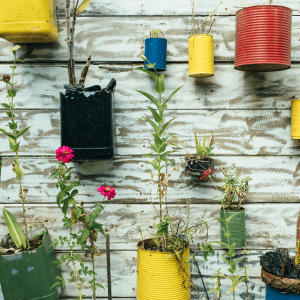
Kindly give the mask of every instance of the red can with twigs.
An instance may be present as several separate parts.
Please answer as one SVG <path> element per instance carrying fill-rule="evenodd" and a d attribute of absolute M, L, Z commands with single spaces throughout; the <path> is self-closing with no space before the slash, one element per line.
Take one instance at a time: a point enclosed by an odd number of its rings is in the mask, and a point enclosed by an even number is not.
<path fill-rule="evenodd" d="M 286 6 L 268 5 L 258 5 L 239 10 L 236 14 L 236 27 L 235 69 L 243 71 L 279 71 L 291 68 L 291 36 L 292 10 Z"/>

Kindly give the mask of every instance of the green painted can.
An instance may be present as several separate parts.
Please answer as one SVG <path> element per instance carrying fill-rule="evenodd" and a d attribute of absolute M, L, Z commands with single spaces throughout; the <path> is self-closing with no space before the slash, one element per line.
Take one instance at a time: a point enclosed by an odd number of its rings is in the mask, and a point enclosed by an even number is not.
<path fill-rule="evenodd" d="M 43 237 L 43 241 L 41 246 L 35 250 L 0 256 L 0 299 L 11 300 L 32 300 L 36 299 L 51 300 L 58 300 L 61 290 L 60 286 L 50 289 L 53 283 L 57 282 L 56 276 L 61 276 L 60 269 L 53 263 L 56 259 L 54 248 L 49 246 L 51 243 L 47 229 L 42 228 L 35 231 L 30 235 L 35 236 L 43 231 L 46 231 Z M 0 240 L 0 245 L 2 247 L 8 237 L 7 236 Z"/>
<path fill-rule="evenodd" d="M 240 249 L 244 247 L 244 241 L 246 240 L 245 225 L 245 210 L 236 211 L 230 210 L 221 210 L 220 213 L 222 219 L 225 219 L 230 217 L 231 215 L 236 214 L 230 221 L 228 224 L 228 228 L 231 234 L 230 240 L 230 244 L 235 243 L 236 245 L 236 249 Z M 221 242 L 228 243 L 227 239 L 224 235 L 224 228 L 226 231 L 226 223 L 222 221 L 221 222 Z M 226 212 L 226 216 L 225 218 L 225 214 Z M 227 248 L 225 247 L 223 246 L 223 248 Z"/>

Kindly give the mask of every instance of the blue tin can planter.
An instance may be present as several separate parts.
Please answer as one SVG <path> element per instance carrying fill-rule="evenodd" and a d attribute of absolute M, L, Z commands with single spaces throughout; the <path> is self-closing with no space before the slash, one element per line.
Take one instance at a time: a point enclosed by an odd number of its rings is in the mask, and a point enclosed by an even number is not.
<path fill-rule="evenodd" d="M 272 288 L 267 285 L 266 286 L 266 300 L 300 300 L 300 294 L 291 294 L 281 293 L 281 292 L 276 290 Z"/>
<path fill-rule="evenodd" d="M 166 70 L 167 60 L 167 39 L 163 38 L 149 38 L 145 39 L 145 55 L 150 63 L 156 63 L 155 68 L 160 71 L 164 71 Z M 147 62 L 144 62 L 144 66 L 145 70 L 150 68 L 146 67 Z"/>

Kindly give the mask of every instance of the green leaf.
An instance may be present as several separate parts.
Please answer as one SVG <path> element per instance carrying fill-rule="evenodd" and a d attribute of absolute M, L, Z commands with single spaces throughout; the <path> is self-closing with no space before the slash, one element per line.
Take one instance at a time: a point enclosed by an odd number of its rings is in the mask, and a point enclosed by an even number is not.
<path fill-rule="evenodd" d="M 82 244 L 89 235 L 90 234 L 90 230 L 86 229 L 82 232 L 82 234 L 78 240 L 78 245 L 82 245 Z"/>
<path fill-rule="evenodd" d="M 74 188 L 81 185 L 79 182 L 75 182 L 73 183 L 72 183 L 66 187 L 66 192 L 68 192 L 72 190 Z"/>
<path fill-rule="evenodd" d="M 137 68 L 133 70 L 141 71 L 146 73 L 150 76 L 155 80 L 157 79 L 157 75 L 154 73 L 146 69 L 141 68 Z"/>
<path fill-rule="evenodd" d="M 158 109 L 159 107 L 159 105 L 155 98 L 150 94 L 149 93 L 138 90 L 134 90 L 144 95 L 145 96 L 153 103 L 157 106 Z"/>
<path fill-rule="evenodd" d="M 163 74 L 159 76 L 156 80 L 156 87 L 155 85 L 156 92 L 160 94 L 164 93 L 165 89 L 164 80 L 164 76 Z"/>
<path fill-rule="evenodd" d="M 12 151 L 13 152 L 17 152 L 19 148 L 19 144 L 21 143 L 18 143 L 14 140 L 10 138 L 9 137 L 9 142 L 10 148 Z"/>
<path fill-rule="evenodd" d="M 9 105 L 5 103 L 1 103 L 1 107 L 2 106 L 6 109 L 10 111 L 10 106 Z"/>
<path fill-rule="evenodd" d="M 59 192 L 57 196 L 57 203 L 60 208 L 61 201 L 62 202 L 66 195 L 66 191 L 64 190 L 63 190 Z"/>
<path fill-rule="evenodd" d="M 98 283 L 95 283 L 95 286 L 99 287 L 103 289 L 105 288 L 100 284 Z"/>
<path fill-rule="evenodd" d="M 159 146 L 156 144 L 150 144 L 153 150 L 157 153 L 159 153 Z"/>
<path fill-rule="evenodd" d="M 151 153 L 143 155 L 145 157 L 153 157 L 153 155 L 154 154 Z"/>
<path fill-rule="evenodd" d="M 155 170 L 159 171 L 159 166 L 156 160 L 152 160 L 151 162 L 150 160 L 150 163 L 153 167 Z"/>
<path fill-rule="evenodd" d="M 19 61 L 24 63 L 25 61 L 21 59 L 16 59 L 16 61 Z"/>
<path fill-rule="evenodd" d="M 82 2 L 78 7 L 76 11 L 76 16 L 80 13 L 84 11 L 88 6 L 91 1 L 92 0 L 83 0 Z"/>
<path fill-rule="evenodd" d="M 7 132 L 6 131 L 6 130 L 0 128 L 1 133 L 2 132 L 9 137 L 15 140 L 16 140 L 16 137 L 13 135 Z"/>
<path fill-rule="evenodd" d="M 10 235 L 18 248 L 22 245 L 25 249 L 27 249 L 27 245 L 26 238 L 20 226 L 14 217 L 10 212 L 3 208 L 3 216 L 7 227 L 9 231 Z"/>
<path fill-rule="evenodd" d="M 159 134 L 160 136 L 164 131 L 167 127 L 168 127 L 171 122 L 177 118 L 178 117 L 175 117 L 173 118 L 163 125 L 161 130 Z"/>
<path fill-rule="evenodd" d="M 61 282 L 57 282 L 53 284 L 50 289 L 52 289 L 57 285 L 61 284 Z"/>
<path fill-rule="evenodd" d="M 164 153 L 160 155 L 160 159 L 162 160 L 166 159 L 168 155 L 172 153 L 176 152 L 178 151 L 168 151 L 164 152 Z"/>
<path fill-rule="evenodd" d="M 13 98 L 14 97 L 16 96 L 17 92 L 16 90 L 10 89 L 8 91 L 8 96 Z"/>
<path fill-rule="evenodd" d="M 159 127 L 151 120 L 145 117 L 142 118 L 147 121 L 148 123 L 149 121 L 149 123 L 153 128 L 158 136 L 160 136 L 159 129 Z"/>
<path fill-rule="evenodd" d="M 238 214 L 240 213 L 234 213 L 234 214 L 227 218 L 226 218 L 225 222 L 228 223 L 229 223 L 232 218 Z"/>
<path fill-rule="evenodd" d="M 165 105 L 179 90 L 184 86 L 182 86 L 178 88 L 174 91 L 172 93 L 164 103 Z"/>
<path fill-rule="evenodd" d="M 157 112 L 152 108 L 148 106 L 147 107 L 151 112 L 155 120 L 158 124 L 161 124 L 163 122 L 163 118 L 161 118 Z"/>
<path fill-rule="evenodd" d="M 30 126 L 26 128 L 20 132 L 17 136 L 17 138 L 21 137 L 24 133 L 28 131 L 32 126 Z"/>
<path fill-rule="evenodd" d="M 165 151 L 167 146 L 168 146 L 168 143 L 166 143 L 162 145 L 158 150 L 158 152 L 159 154 L 164 152 Z"/>

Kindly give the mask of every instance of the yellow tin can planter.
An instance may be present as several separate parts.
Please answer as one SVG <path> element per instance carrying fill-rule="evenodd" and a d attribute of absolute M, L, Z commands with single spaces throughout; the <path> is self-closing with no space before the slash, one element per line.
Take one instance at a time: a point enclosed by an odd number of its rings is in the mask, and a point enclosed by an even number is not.
<path fill-rule="evenodd" d="M 184 271 L 179 271 L 179 266 L 176 257 L 174 256 L 166 258 L 172 254 L 171 252 L 154 252 L 140 248 L 142 243 L 141 241 L 138 245 L 137 262 L 137 300 L 190 300 L 190 294 L 189 281 Z M 186 250 L 183 255 L 185 257 L 189 257 L 189 250 Z M 189 268 L 185 267 L 185 271 L 190 274 Z M 183 285 L 184 280 L 185 284 Z"/>
<path fill-rule="evenodd" d="M 291 139 L 300 139 L 300 100 L 292 100 L 291 105 Z"/>
<path fill-rule="evenodd" d="M 213 40 L 213 36 L 208 34 L 197 34 L 189 37 L 188 43 L 189 63 L 189 77 L 208 77 L 214 75 L 214 63 Z"/>
<path fill-rule="evenodd" d="M 14 43 L 41 43 L 52 42 L 58 39 L 58 34 L 56 12 L 56 0 L 14 0 L 12 1 L 2 1 L 0 12 L 0 37 Z"/>

